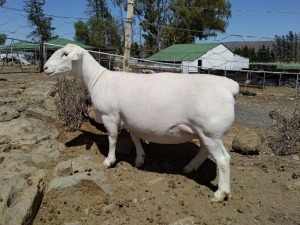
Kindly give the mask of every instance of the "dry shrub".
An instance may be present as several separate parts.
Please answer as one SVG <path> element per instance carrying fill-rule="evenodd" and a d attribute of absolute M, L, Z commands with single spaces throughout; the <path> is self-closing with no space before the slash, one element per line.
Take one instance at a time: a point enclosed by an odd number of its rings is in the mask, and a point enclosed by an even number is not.
<path fill-rule="evenodd" d="M 269 145 L 273 151 L 277 155 L 291 155 L 295 154 L 300 153 L 300 111 L 298 107 L 294 109 L 285 113 L 278 111 L 280 110 L 275 110 L 271 111 L 269 115 L 273 121 L 272 127 L 273 127 L 275 132 L 273 136 L 269 138 Z"/>
<path fill-rule="evenodd" d="M 63 120 L 65 125 L 69 130 L 73 131 L 79 129 L 85 119 L 85 115 L 88 115 L 88 110 L 91 104 L 90 98 L 89 94 L 82 81 L 74 78 L 70 76 L 62 76 L 57 78 L 57 82 L 55 86 L 55 91 L 57 94 L 56 104 L 58 109 L 59 114 L 59 118 Z"/>

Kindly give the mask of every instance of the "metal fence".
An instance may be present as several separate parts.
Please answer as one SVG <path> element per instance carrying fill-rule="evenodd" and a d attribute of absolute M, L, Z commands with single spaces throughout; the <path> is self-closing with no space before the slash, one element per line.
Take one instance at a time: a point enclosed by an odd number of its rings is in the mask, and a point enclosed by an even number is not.
<path fill-rule="evenodd" d="M 249 90 L 258 93 L 265 94 L 265 95 L 277 93 L 277 94 L 299 96 L 300 90 L 300 70 L 299 73 L 283 71 L 274 71 L 252 70 L 222 70 L 211 68 L 197 67 L 197 71 L 201 73 L 212 74 L 214 75 L 225 76 L 236 81 L 240 84 L 242 93 Z M 167 63 L 156 62 L 143 59 L 134 58 L 130 58 L 130 71 L 140 73 L 151 73 L 166 72 L 183 73 L 183 67 L 181 64 Z M 100 64 L 110 70 L 121 71 L 123 67 L 123 56 L 99 52 L 93 51 L 89 51 Z"/>
<path fill-rule="evenodd" d="M 270 90 L 277 86 L 277 92 L 283 94 L 299 96 L 300 88 L 300 71 L 291 73 L 290 72 L 282 71 L 245 70 L 222 70 L 211 68 L 197 67 L 197 71 L 201 73 L 205 73 L 228 77 L 238 82 L 241 86 L 241 91 L 249 91 L 249 90 L 264 94 L 270 94 Z M 35 73 L 39 72 L 41 58 L 45 60 L 50 57 L 53 52 L 49 50 L 51 46 L 44 45 L 43 48 L 42 55 L 38 44 L 28 42 L 31 48 L 22 48 L 13 42 L 12 43 L 9 48 L 5 48 L 0 49 L 0 74 L 13 73 Z M 181 64 L 165 63 L 156 62 L 137 58 L 130 58 L 130 71 L 140 73 L 150 73 L 167 72 L 182 73 L 183 67 Z M 103 66 L 110 70 L 117 71 L 121 71 L 123 67 L 123 56 L 95 51 L 89 51 L 92 56 Z"/>
<path fill-rule="evenodd" d="M 0 47 L 0 73 L 12 73 L 25 72 L 23 73 L 37 72 L 37 69 L 40 62 L 40 44 L 32 42 L 13 39 L 9 39 L 10 43 L 9 45 Z"/>

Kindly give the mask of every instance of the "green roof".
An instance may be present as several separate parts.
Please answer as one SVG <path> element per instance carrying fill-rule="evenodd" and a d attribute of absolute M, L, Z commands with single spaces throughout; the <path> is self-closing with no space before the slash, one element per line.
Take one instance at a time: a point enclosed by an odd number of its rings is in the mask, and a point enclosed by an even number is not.
<path fill-rule="evenodd" d="M 75 44 L 83 48 L 88 49 L 93 49 L 93 47 L 88 45 L 87 45 L 74 41 L 62 38 L 59 38 L 51 40 L 44 44 L 48 44 L 47 48 L 52 48 L 57 49 L 62 47 L 60 46 L 64 46 L 68 44 Z"/>
<path fill-rule="evenodd" d="M 46 44 L 48 49 L 57 49 L 68 44 L 75 44 L 83 48 L 88 49 L 93 49 L 93 47 L 88 45 L 83 44 L 81 43 L 66 39 L 62 38 L 56 38 L 58 39 L 54 39 L 45 43 Z M 32 50 L 39 49 L 39 43 L 35 43 L 27 41 L 20 41 L 18 42 L 13 42 L 9 45 L 3 46 L 0 47 L 0 51 L 14 49 L 12 50 L 19 49 L 24 50 L 24 49 L 28 50 Z"/>
<path fill-rule="evenodd" d="M 17 42 L 13 43 L 13 41 L 10 45 L 2 46 L 1 45 L 0 50 L 4 50 L 19 49 L 26 49 L 30 50 L 39 49 L 39 44 L 27 41 L 21 41 Z"/>
<path fill-rule="evenodd" d="M 155 61 L 170 62 L 189 61 L 193 61 L 205 54 L 210 50 L 214 48 L 219 45 L 221 44 L 219 43 L 202 43 L 200 44 L 175 44 L 166 48 L 147 58 L 149 60 Z"/>

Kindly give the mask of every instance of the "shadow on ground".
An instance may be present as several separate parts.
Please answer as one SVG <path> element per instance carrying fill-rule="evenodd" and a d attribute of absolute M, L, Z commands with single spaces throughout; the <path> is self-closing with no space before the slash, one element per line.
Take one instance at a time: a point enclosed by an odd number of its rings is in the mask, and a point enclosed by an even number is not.
<path fill-rule="evenodd" d="M 183 174 L 182 170 L 196 154 L 199 148 L 195 143 L 191 142 L 173 145 L 167 144 L 162 144 L 148 143 L 143 142 L 142 144 L 146 154 L 145 165 L 140 169 L 150 172 L 159 173 L 178 174 L 186 176 L 188 178 L 193 180 L 199 184 L 207 187 L 213 191 L 217 191 L 217 187 L 211 183 L 216 177 L 216 164 L 209 158 L 205 160 L 205 161 L 198 170 L 190 174 Z M 64 144 L 66 147 L 83 146 L 83 144 L 88 151 L 95 143 L 99 151 L 102 155 L 107 156 L 108 152 L 109 144 L 107 135 L 102 135 L 87 131 L 81 129 L 81 134 Z M 134 167 L 135 155 L 135 148 L 129 133 L 125 131 L 121 131 L 119 135 L 116 150 L 117 164 L 122 161 L 124 161 L 130 164 Z"/>

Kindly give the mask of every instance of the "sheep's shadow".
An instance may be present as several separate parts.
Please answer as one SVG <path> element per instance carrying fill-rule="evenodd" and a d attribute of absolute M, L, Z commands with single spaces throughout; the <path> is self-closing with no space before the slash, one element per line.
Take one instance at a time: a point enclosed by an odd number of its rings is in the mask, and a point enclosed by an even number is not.
<path fill-rule="evenodd" d="M 189 174 L 182 173 L 183 168 L 195 155 L 198 152 L 199 148 L 195 143 L 191 142 L 173 145 L 149 143 L 149 144 L 143 142 L 142 144 L 146 154 L 145 165 L 140 169 L 151 172 L 183 175 L 201 185 L 203 185 L 215 192 L 218 188 L 211 183 L 216 177 L 216 164 L 211 159 L 207 158 L 197 171 Z M 91 149 L 92 145 L 96 144 L 99 151 L 102 155 L 107 156 L 109 145 L 108 136 L 96 134 L 85 130 L 81 130 L 82 133 L 65 144 L 66 147 L 78 146 L 85 145 L 87 150 Z M 135 151 L 135 147 L 128 132 L 123 131 L 119 135 L 116 150 L 117 164 L 122 161 L 128 162 L 130 164 L 134 167 L 136 154 Z"/>

